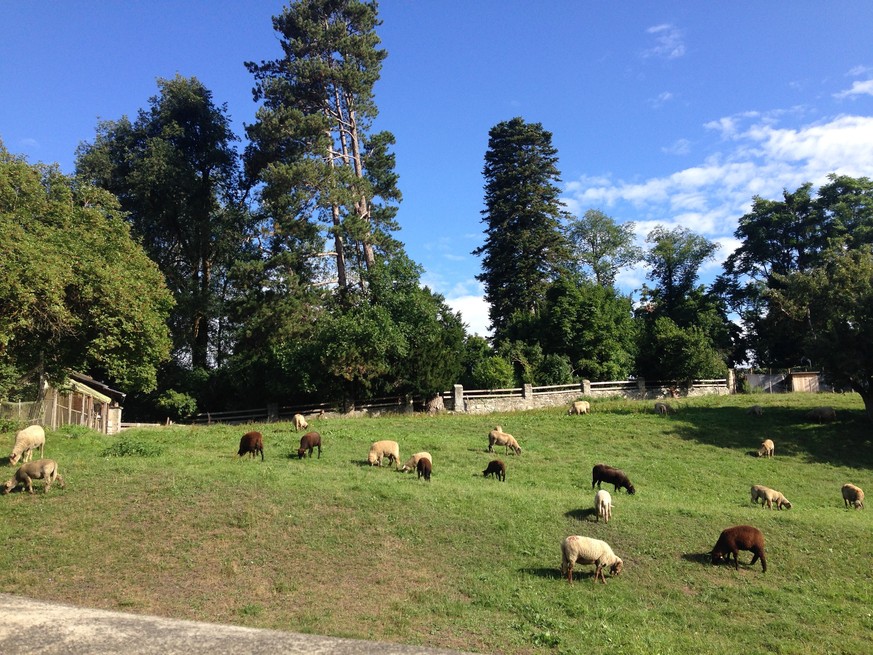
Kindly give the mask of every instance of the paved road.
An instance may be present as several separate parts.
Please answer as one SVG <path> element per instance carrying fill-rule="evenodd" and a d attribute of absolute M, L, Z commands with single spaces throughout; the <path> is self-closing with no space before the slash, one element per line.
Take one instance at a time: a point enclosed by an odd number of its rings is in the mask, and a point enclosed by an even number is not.
<path fill-rule="evenodd" d="M 424 648 L 213 624 L 82 608 L 33 600 L 0 593 L 0 653 L 7 655 L 87 655 L 119 654 L 132 655 L 223 654 L 316 655 L 325 654 L 352 655 L 458 655 L 457 651 Z"/>

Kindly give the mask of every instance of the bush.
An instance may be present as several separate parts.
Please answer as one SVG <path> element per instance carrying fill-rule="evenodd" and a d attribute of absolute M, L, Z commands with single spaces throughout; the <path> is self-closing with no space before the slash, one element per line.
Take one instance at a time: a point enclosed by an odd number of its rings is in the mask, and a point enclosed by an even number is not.
<path fill-rule="evenodd" d="M 474 388 L 483 389 L 508 388 L 513 386 L 514 380 L 514 374 L 512 366 L 505 358 L 495 355 L 481 360 L 474 365 L 472 372 L 472 380 Z"/>
<path fill-rule="evenodd" d="M 101 454 L 102 457 L 155 457 L 160 456 L 163 452 L 163 448 L 157 444 L 130 439 L 121 439 L 104 450 Z"/>
<path fill-rule="evenodd" d="M 166 391 L 159 396 L 157 403 L 159 408 L 168 414 L 171 419 L 175 421 L 184 421 L 192 418 L 197 412 L 197 404 L 195 399 L 188 394 L 176 391 L 171 389 Z"/>

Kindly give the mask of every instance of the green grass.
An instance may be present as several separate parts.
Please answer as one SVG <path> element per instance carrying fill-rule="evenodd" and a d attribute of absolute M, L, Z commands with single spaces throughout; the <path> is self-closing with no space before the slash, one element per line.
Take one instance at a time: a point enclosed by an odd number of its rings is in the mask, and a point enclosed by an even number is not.
<path fill-rule="evenodd" d="M 500 653 L 869 653 L 873 621 L 871 511 L 844 510 L 839 488 L 847 481 L 873 491 L 872 431 L 858 395 L 758 395 L 679 400 L 679 413 L 663 418 L 650 413 L 651 402 L 595 401 L 591 416 L 567 416 L 561 409 L 482 416 L 420 416 L 312 421 L 325 442 L 322 459 L 294 459 L 300 435 L 285 424 L 167 428 L 129 431 L 116 438 L 64 429 L 48 434 L 46 456 L 57 460 L 67 488 L 0 496 L 0 591 L 86 606 L 275 629 Z M 561 540 L 573 533 L 607 540 L 626 563 L 622 575 L 595 586 L 592 567 L 581 567 L 572 587 L 559 574 Z M 752 554 L 742 553 L 740 569 L 710 565 L 707 555 L 723 527 L 743 523 L 758 525 L 767 539 L 768 572 L 747 566 Z M 433 481 L 365 465 L 368 445 L 379 438 L 399 441 L 402 458 L 427 449 L 434 457 Z M 638 494 L 613 493 L 614 519 L 607 525 L 593 521 L 590 467 L 600 461 L 627 471 Z M 506 483 L 483 479 L 488 432 L 496 423 L 515 436 L 525 450 L 520 457 L 497 455 L 507 463 Z M 749 504 L 749 486 L 758 482 L 782 491 L 795 506 L 791 511 L 769 511 Z M 266 461 L 236 458 L 239 436 L 250 428 L 264 433 Z M 835 405 L 839 420 L 827 425 L 806 424 L 802 416 L 811 406 Z M 776 457 L 767 461 L 751 454 L 768 436 L 776 442 Z M 746 416 L 744 409 L 755 402 L 766 407 L 763 417 Z"/>

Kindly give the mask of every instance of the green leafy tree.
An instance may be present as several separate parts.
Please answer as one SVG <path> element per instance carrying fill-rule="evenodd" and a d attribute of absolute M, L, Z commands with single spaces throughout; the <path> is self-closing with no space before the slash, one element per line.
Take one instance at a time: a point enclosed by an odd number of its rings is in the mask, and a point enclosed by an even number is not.
<path fill-rule="evenodd" d="M 133 238 L 115 199 L 111 194 L 60 173 L 56 167 L 29 164 L 22 158 L 11 156 L 0 142 L 0 333 L 0 397 L 25 380 L 43 376 L 61 382 L 69 370 L 83 370 L 108 376 L 116 384 L 130 390 L 149 391 L 155 387 L 157 366 L 169 356 L 170 344 L 166 322 L 173 303 L 160 272 Z"/>
<path fill-rule="evenodd" d="M 394 219 L 400 195 L 390 147 L 395 139 L 389 132 L 370 133 L 377 110 L 372 93 L 387 52 L 379 48 L 377 3 L 354 0 L 297 0 L 272 19 L 283 53 L 280 59 L 245 64 L 256 80 L 253 96 L 262 103 L 255 123 L 246 129 L 252 144 L 247 148 L 246 163 L 249 178 L 262 184 L 261 197 L 266 228 L 273 233 L 303 235 L 298 244 L 308 249 L 307 257 L 330 256 L 335 264 L 333 278 L 343 295 L 353 286 L 365 287 L 365 272 L 375 266 L 377 252 L 392 253 L 399 245 L 390 234 L 398 227 Z M 334 250 L 325 253 L 319 241 L 329 236 Z"/>
<path fill-rule="evenodd" d="M 662 316 L 644 325 L 640 343 L 640 350 L 637 362 L 637 372 L 642 378 L 658 380 L 682 384 L 695 379 L 709 379 L 726 377 L 727 367 L 722 356 L 714 347 L 708 334 L 698 326 L 679 327 L 671 318 Z"/>
<path fill-rule="evenodd" d="M 568 234 L 572 247 L 573 257 L 580 269 L 590 270 L 597 284 L 604 286 L 612 286 L 620 269 L 637 264 L 643 257 L 642 249 L 636 246 L 634 233 L 635 223 L 627 222 L 620 225 L 612 218 L 601 211 L 592 209 L 585 212 L 582 218 L 571 219 L 568 225 Z"/>
<path fill-rule="evenodd" d="M 227 272 L 252 233 L 248 215 L 241 204 L 238 161 L 226 106 L 215 106 L 211 92 L 195 78 L 158 79 L 159 93 L 150 99 L 148 108 L 140 111 L 132 123 L 127 117 L 99 124 L 94 142 L 82 144 L 78 150 L 77 173 L 88 181 L 117 195 L 134 233 L 164 275 L 176 301 L 170 321 L 177 359 L 192 368 L 207 368 L 222 363 L 228 349 L 222 338 L 226 333 L 225 304 L 229 291 Z"/>
<path fill-rule="evenodd" d="M 514 313 L 536 316 L 541 311 L 548 286 L 568 260 L 568 246 L 561 229 L 561 222 L 565 215 L 559 198 L 557 152 L 551 142 L 551 135 L 538 123 L 527 123 L 520 117 L 498 124 L 490 130 L 483 174 L 485 179 L 485 208 L 482 212 L 485 229 L 485 243 L 472 253 L 482 256 L 482 273 L 476 278 L 484 283 L 486 299 L 490 305 L 489 315 L 496 343 L 510 337 L 508 329 Z"/>
<path fill-rule="evenodd" d="M 495 389 L 512 388 L 514 384 L 514 373 L 512 364 L 500 355 L 491 355 L 475 363 L 471 373 L 471 388 L 476 389 Z"/>

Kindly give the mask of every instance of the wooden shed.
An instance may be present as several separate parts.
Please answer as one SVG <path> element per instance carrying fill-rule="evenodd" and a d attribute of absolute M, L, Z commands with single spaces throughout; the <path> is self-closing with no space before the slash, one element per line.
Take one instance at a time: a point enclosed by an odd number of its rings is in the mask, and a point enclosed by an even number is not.
<path fill-rule="evenodd" d="M 71 372 L 67 383 L 59 389 L 52 386 L 47 386 L 42 404 L 42 424 L 54 431 L 63 425 L 81 425 L 106 434 L 116 434 L 120 431 L 122 410 L 121 404 L 127 395 L 83 374 Z"/>
<path fill-rule="evenodd" d="M 793 372 L 789 373 L 789 387 L 792 392 L 811 392 L 815 393 L 820 391 L 819 372 L 814 371 L 808 372 Z"/>

